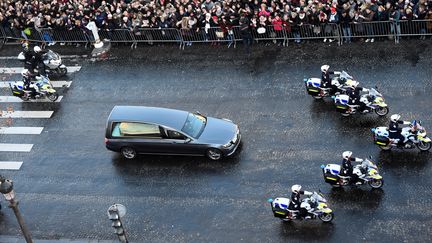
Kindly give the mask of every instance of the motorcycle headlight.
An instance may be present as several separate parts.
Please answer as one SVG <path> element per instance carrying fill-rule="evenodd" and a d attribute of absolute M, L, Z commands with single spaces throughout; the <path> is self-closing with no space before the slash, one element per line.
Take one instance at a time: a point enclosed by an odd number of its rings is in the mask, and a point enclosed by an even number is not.
<path fill-rule="evenodd" d="M 56 66 L 60 65 L 61 61 L 60 63 L 60 60 L 51 60 L 51 64 L 56 65 Z"/>

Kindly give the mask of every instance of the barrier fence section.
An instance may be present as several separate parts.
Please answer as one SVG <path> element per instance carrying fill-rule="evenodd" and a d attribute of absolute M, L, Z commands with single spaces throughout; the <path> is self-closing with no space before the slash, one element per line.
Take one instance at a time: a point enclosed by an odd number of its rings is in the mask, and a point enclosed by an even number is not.
<path fill-rule="evenodd" d="M 329 23 L 318 25 L 312 25 L 308 24 L 300 25 L 270 25 L 251 28 L 248 33 L 242 33 L 239 26 L 229 27 L 231 26 L 204 28 L 151 28 L 117 29 L 110 30 L 102 29 L 98 31 L 101 39 L 108 39 L 113 43 L 130 43 L 132 48 L 136 48 L 138 43 L 146 43 L 151 45 L 155 43 L 177 43 L 182 48 L 193 43 L 210 43 L 213 45 L 223 43 L 235 47 L 237 42 L 242 40 L 245 35 L 250 35 L 255 42 L 271 42 L 286 46 L 291 42 L 299 43 L 305 40 L 321 39 L 325 41 L 336 41 L 340 45 L 344 43 L 348 43 L 356 39 L 364 39 L 372 41 L 376 38 L 380 39 L 387 38 L 393 40 L 398 43 L 401 37 L 418 37 L 422 39 L 432 35 L 432 19 L 425 20 L 376 21 L 371 22 Z M 26 39 L 32 42 L 36 42 L 42 45 L 58 43 L 81 43 L 87 45 L 94 42 L 94 38 L 91 32 L 85 28 L 64 29 L 38 28 L 27 28 L 23 30 L 6 27 L 0 27 L 0 39 L 5 43 L 9 41 L 16 43 L 20 40 Z"/>

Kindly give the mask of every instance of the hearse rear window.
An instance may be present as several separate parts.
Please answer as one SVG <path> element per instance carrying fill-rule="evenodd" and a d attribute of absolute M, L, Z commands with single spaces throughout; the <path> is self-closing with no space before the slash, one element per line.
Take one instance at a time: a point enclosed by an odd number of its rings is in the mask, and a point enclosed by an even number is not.
<path fill-rule="evenodd" d="M 115 137 L 134 137 L 155 138 L 161 138 L 161 134 L 160 131 L 159 126 L 151 124 L 142 123 L 126 122 L 117 122 L 113 124 L 112 136 Z"/>

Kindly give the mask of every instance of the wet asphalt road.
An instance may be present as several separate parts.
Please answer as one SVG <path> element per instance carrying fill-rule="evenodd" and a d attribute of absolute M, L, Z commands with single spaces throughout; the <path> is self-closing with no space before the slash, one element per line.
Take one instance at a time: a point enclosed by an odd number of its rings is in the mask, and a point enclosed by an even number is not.
<path fill-rule="evenodd" d="M 74 81 L 69 89 L 60 89 L 65 98 L 58 104 L 13 104 L 16 110 L 55 110 L 52 119 L 14 119 L 14 126 L 45 126 L 44 133 L 36 136 L 9 135 L 0 137 L 1 142 L 34 143 L 33 152 L 27 155 L 1 152 L 2 160 L 24 160 L 20 171 L 0 171 L 4 175 L 14 179 L 21 210 L 33 237 L 47 239 L 70 238 L 116 239 L 105 211 L 112 203 L 122 203 L 128 211 L 124 221 L 130 240 L 135 242 L 200 241 L 222 242 L 319 241 L 344 242 L 348 241 L 429 241 L 432 235 L 431 207 L 432 199 L 432 155 L 417 150 L 382 152 L 372 142 L 370 127 L 388 124 L 386 118 L 378 118 L 375 114 L 343 118 L 335 110 L 331 101 L 315 101 L 305 93 L 303 78 L 320 75 L 320 64 L 329 64 L 336 70 L 347 70 L 366 87 L 378 85 L 390 107 L 390 113 L 399 112 L 404 120 L 421 119 L 426 129 L 432 129 L 431 107 L 432 77 L 430 44 L 414 42 L 397 46 L 390 42 L 338 47 L 309 44 L 300 48 L 290 47 L 283 49 L 272 47 L 256 48 L 248 60 L 242 49 L 206 48 L 188 49 L 182 52 L 173 47 L 164 48 L 114 49 L 110 61 L 92 63 L 83 59 L 69 61 L 69 65 L 82 64 L 82 70 L 68 77 Z M 106 118 L 114 105 L 141 105 L 166 107 L 200 112 L 211 116 L 228 118 L 239 124 L 243 137 L 243 147 L 235 157 L 219 162 L 211 162 L 204 158 L 182 157 L 141 156 L 136 161 L 126 161 L 116 154 L 105 149 L 103 141 Z M 284 223 L 273 217 L 268 201 L 268 197 L 288 196 L 291 185 L 299 183 L 308 191 L 322 189 L 336 215 L 332 224 L 316 221 Z M 369 187 L 335 190 L 323 181 L 320 165 L 324 163 L 340 163 L 343 150 L 352 150 L 357 157 L 373 156 L 385 181 L 384 189 L 372 191 Z M 0 214 L 0 235 L 20 235 L 19 229 L 11 210 L 4 208 Z M 14 61 L 1 61 L 4 66 L 18 66 Z"/>

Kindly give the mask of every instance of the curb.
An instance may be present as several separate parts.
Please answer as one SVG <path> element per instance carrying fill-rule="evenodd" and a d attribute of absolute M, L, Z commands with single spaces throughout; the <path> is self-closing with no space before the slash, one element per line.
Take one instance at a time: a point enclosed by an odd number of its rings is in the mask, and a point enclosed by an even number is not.
<path fill-rule="evenodd" d="M 59 238 L 61 239 L 51 240 L 37 239 L 33 239 L 33 243 L 117 243 L 120 241 L 116 240 L 109 240 L 79 239 L 67 239 Z M 20 237 L 10 236 L 1 236 L 0 234 L 0 243 L 26 243 L 25 239 Z"/>

